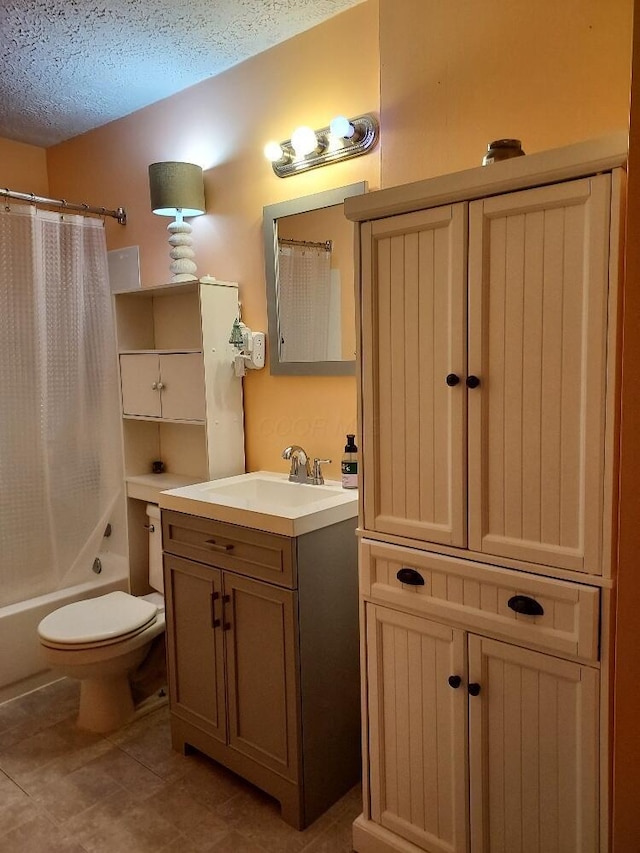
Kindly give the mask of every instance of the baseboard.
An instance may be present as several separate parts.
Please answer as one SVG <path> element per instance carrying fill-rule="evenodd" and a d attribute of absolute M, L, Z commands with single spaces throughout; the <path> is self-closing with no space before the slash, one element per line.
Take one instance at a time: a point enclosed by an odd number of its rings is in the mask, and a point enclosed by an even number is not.
<path fill-rule="evenodd" d="M 357 853 L 426 853 L 423 849 L 403 839 L 370 820 L 367 819 L 361 814 L 353 823 L 353 850 Z"/>

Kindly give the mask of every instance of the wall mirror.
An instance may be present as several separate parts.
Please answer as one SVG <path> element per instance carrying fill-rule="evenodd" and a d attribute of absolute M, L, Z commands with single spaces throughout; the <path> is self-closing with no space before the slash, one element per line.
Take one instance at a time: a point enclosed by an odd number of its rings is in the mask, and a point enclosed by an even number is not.
<path fill-rule="evenodd" d="M 270 368 L 272 374 L 308 375 L 346 375 L 355 373 L 355 343 L 356 339 L 354 290 L 353 223 L 344 217 L 343 202 L 346 197 L 363 194 L 368 187 L 365 181 L 264 207 L 264 232 Z"/>

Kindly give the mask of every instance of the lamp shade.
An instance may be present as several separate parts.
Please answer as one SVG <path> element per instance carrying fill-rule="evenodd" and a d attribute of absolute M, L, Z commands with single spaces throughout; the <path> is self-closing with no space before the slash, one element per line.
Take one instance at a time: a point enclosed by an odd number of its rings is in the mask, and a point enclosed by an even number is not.
<path fill-rule="evenodd" d="M 153 213 L 163 216 L 175 217 L 177 212 L 181 211 L 183 216 L 188 217 L 204 214 L 205 210 L 203 171 L 200 166 L 189 163 L 169 161 L 150 164 L 149 169 L 149 179 L 151 206 Z"/>

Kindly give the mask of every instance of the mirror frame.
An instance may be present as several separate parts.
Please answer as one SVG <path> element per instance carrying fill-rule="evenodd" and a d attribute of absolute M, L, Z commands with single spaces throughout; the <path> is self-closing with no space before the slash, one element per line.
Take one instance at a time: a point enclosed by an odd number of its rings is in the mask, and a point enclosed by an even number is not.
<path fill-rule="evenodd" d="M 342 204 L 347 197 L 364 194 L 367 190 L 368 182 L 364 181 L 263 207 L 263 227 L 268 325 L 269 362 L 271 375 L 311 375 L 322 376 L 355 375 L 355 360 L 300 362 L 281 362 L 279 352 L 279 331 L 278 327 L 276 265 L 277 223 L 280 218 Z"/>

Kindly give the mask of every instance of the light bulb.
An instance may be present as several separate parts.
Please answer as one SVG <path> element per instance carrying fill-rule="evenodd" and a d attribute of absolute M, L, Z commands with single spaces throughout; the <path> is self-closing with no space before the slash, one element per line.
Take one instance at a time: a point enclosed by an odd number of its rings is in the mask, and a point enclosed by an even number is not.
<path fill-rule="evenodd" d="M 355 128 L 345 116 L 337 116 L 330 121 L 330 131 L 333 136 L 344 138 L 351 138 L 355 132 Z"/>
<path fill-rule="evenodd" d="M 268 160 L 272 162 L 276 162 L 282 159 L 283 155 L 283 151 L 279 143 L 273 141 L 269 141 L 265 146 L 263 150 L 265 156 Z"/>
<path fill-rule="evenodd" d="M 291 138 L 291 144 L 295 152 L 298 157 L 303 157 L 311 153 L 317 149 L 318 145 L 318 141 L 315 132 L 311 127 L 305 126 L 300 126 L 293 131 Z"/>

